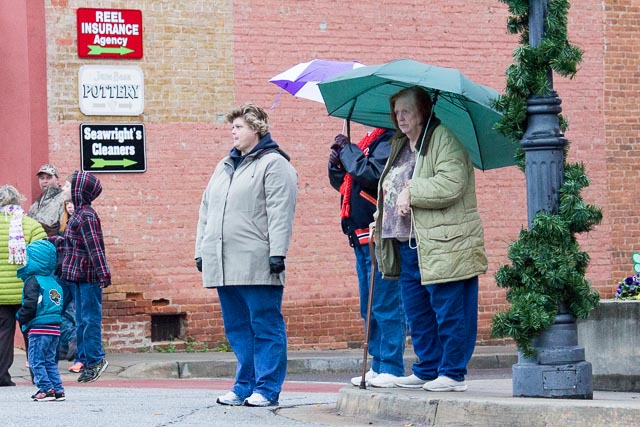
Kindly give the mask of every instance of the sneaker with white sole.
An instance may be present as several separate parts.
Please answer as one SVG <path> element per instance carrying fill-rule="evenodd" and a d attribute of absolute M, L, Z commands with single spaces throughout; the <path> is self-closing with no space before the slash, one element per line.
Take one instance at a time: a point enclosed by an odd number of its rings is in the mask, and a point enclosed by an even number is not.
<path fill-rule="evenodd" d="M 225 394 L 218 397 L 216 401 L 218 404 L 230 406 L 240 406 L 244 404 L 244 399 L 241 398 L 236 394 L 232 391 L 230 391 Z"/>
<path fill-rule="evenodd" d="M 395 382 L 395 386 L 402 388 L 422 388 L 427 381 L 419 378 L 414 374 L 410 374 L 412 375 L 402 377 L 398 377 Z"/>
<path fill-rule="evenodd" d="M 55 393 L 53 389 L 52 389 L 48 391 L 39 390 L 33 395 L 30 397 L 35 401 L 51 401 L 55 400 Z"/>
<path fill-rule="evenodd" d="M 370 385 L 370 381 L 377 376 L 379 374 L 371 369 L 365 373 L 365 385 L 368 386 Z M 354 386 L 360 386 L 362 380 L 362 376 L 359 376 L 351 378 L 351 384 Z"/>
<path fill-rule="evenodd" d="M 446 392 L 450 391 L 459 392 L 463 392 L 467 390 L 467 386 L 464 380 L 460 381 L 456 381 L 448 377 L 444 376 L 440 376 L 436 379 L 428 382 L 423 385 L 423 389 L 428 391 L 439 392 Z"/>
<path fill-rule="evenodd" d="M 395 383 L 400 377 L 387 373 L 379 373 L 375 378 L 371 379 L 370 384 L 372 387 L 381 388 L 392 388 L 396 386 Z"/>
<path fill-rule="evenodd" d="M 279 401 L 273 401 L 268 399 L 259 393 L 255 392 L 245 400 L 244 403 L 245 406 L 254 407 L 258 407 L 277 406 Z"/>
<path fill-rule="evenodd" d="M 81 375 L 77 381 L 83 383 L 92 382 L 97 380 L 107 368 L 109 364 L 107 360 L 103 359 L 100 363 L 90 368 L 84 367 Z"/>

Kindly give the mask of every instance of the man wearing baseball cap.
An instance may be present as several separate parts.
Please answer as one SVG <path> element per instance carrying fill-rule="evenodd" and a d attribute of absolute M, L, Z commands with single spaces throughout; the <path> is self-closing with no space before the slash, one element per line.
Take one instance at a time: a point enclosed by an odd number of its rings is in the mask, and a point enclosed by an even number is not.
<path fill-rule="evenodd" d="M 48 236 L 52 236 L 57 234 L 60 226 L 60 219 L 63 213 L 64 207 L 64 196 L 59 183 L 57 168 L 51 164 L 43 164 L 39 169 L 37 173 L 38 180 L 42 193 L 29 209 L 28 216 L 41 223 Z"/>

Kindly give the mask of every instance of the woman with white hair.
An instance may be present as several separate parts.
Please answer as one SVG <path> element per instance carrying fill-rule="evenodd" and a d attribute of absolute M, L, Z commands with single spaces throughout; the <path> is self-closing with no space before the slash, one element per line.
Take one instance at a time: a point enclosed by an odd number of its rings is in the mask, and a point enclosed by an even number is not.
<path fill-rule="evenodd" d="M 287 339 L 284 320 L 281 310 L 285 277 L 285 260 L 290 242 L 297 194 L 297 173 L 289 162 L 289 157 L 270 136 L 267 112 L 253 104 L 245 104 L 230 112 L 226 117 L 231 126 L 233 147 L 230 153 L 218 163 L 203 195 L 200 207 L 195 250 L 196 267 L 201 271 L 204 287 L 217 289 L 221 307 L 225 332 L 237 359 L 236 379 L 232 390 L 219 397 L 216 402 L 223 405 L 276 406 L 286 373 L 287 355 Z"/>
<path fill-rule="evenodd" d="M 42 226 L 35 220 L 26 216 L 21 206 L 24 198 L 14 186 L 5 185 L 0 188 L 0 386 L 15 386 L 9 371 L 14 359 L 14 338 L 16 327 L 16 313 L 21 306 L 23 282 L 17 276 L 17 269 L 26 263 L 26 246 L 33 241 L 45 239 L 47 236 Z M 25 345 L 29 342 L 25 338 Z"/>

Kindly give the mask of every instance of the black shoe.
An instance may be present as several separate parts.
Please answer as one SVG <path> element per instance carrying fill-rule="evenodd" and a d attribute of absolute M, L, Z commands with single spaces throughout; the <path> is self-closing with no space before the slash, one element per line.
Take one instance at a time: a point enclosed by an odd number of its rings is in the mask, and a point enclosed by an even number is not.
<path fill-rule="evenodd" d="M 12 381 L 8 381 L 10 382 L 6 382 L 0 383 L 0 387 L 16 386 L 16 384 Z"/>
<path fill-rule="evenodd" d="M 89 368 L 83 367 L 81 371 L 80 370 L 80 375 L 77 379 L 77 380 L 79 383 L 83 383 L 87 382 L 91 375 L 90 371 L 92 371 Z"/>
<path fill-rule="evenodd" d="M 92 382 L 97 380 L 102 374 L 106 369 L 108 367 L 108 363 L 106 359 L 103 359 L 99 364 L 85 370 L 81 376 L 78 380 L 80 382 Z M 84 381 L 80 381 L 84 374 L 84 372 L 87 372 Z"/>
<path fill-rule="evenodd" d="M 55 400 L 58 401 L 62 401 L 66 400 L 66 397 L 64 391 L 60 392 L 54 392 Z"/>
<path fill-rule="evenodd" d="M 53 389 L 52 389 L 48 391 L 44 391 L 40 390 L 30 397 L 35 401 L 50 401 L 55 400 L 55 393 Z"/>

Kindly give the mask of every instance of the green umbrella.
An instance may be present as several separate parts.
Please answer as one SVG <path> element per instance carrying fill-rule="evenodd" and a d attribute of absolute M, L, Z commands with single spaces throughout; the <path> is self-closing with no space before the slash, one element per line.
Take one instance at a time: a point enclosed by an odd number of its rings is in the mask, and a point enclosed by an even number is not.
<path fill-rule="evenodd" d="M 492 107 L 492 101 L 500 95 L 491 88 L 473 82 L 456 69 L 438 67 L 406 59 L 401 59 L 384 64 L 363 67 L 342 73 L 318 84 L 329 115 L 346 119 L 369 126 L 389 128 L 394 128 L 391 120 L 389 99 L 392 95 L 405 88 L 418 85 L 426 89 L 435 101 L 435 114 L 458 138 L 468 150 L 473 163 L 478 169 L 485 170 L 515 165 L 514 152 L 516 147 L 493 127 L 501 119 L 502 115 Z"/>

